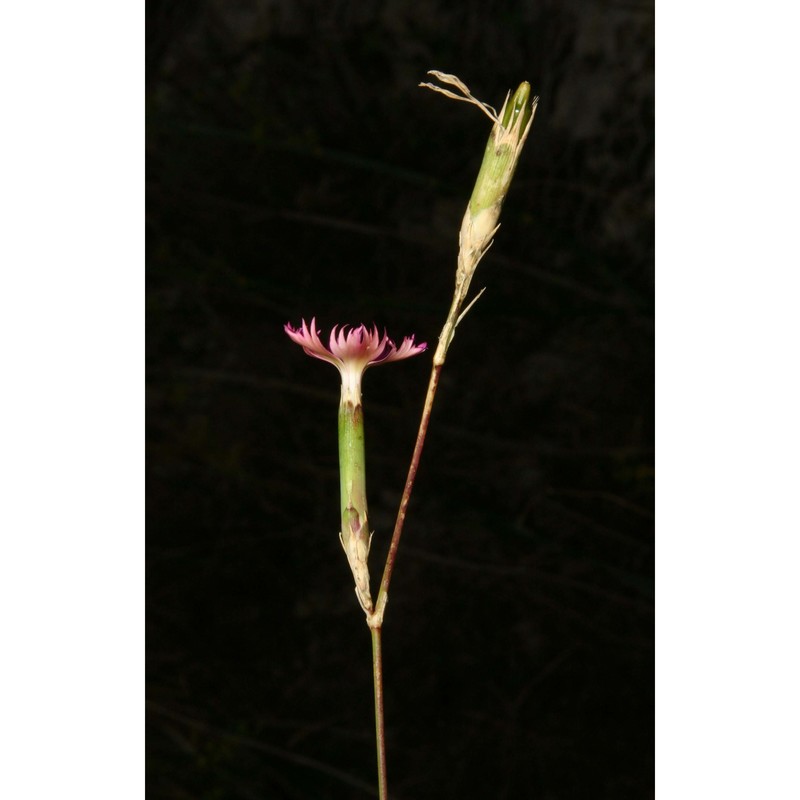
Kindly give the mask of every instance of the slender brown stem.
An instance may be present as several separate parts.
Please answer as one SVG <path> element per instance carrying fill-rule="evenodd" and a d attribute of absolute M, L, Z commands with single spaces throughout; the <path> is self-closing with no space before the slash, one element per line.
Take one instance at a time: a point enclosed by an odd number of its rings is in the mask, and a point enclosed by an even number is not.
<path fill-rule="evenodd" d="M 439 337 L 419 428 L 374 609 L 362 601 L 372 639 L 377 752 L 380 800 L 388 800 L 384 723 L 381 634 L 389 586 L 411 496 L 425 441 L 441 371 L 457 326 L 483 292 L 483 290 L 461 311 L 478 264 L 487 251 L 498 228 L 499 214 L 523 145 L 531 126 L 536 99 L 529 108 L 530 86 L 526 83 L 520 84 L 509 107 L 507 99 L 499 116 L 488 111 L 486 105 L 476 100 L 459 78 L 431 70 L 432 75 L 447 84 L 456 86 L 466 97 L 461 97 L 432 84 L 421 84 L 458 100 L 467 99 L 482 108 L 495 123 L 471 200 L 464 217 L 459 235 L 459 251 L 454 294 L 445 324 Z"/>
<path fill-rule="evenodd" d="M 382 655 L 381 642 L 381 627 L 371 627 L 373 663 L 373 673 L 375 708 L 375 716 L 379 796 L 380 800 L 388 800 L 388 789 L 386 767 L 386 757 L 384 715 Z"/>
<path fill-rule="evenodd" d="M 386 753 L 384 715 L 382 647 L 381 639 L 383 614 L 388 597 L 388 589 L 410 498 L 425 440 L 442 365 L 435 360 L 430 379 L 425 403 L 414 449 L 399 509 L 376 604 L 375 610 L 367 615 L 367 620 L 371 633 L 372 642 L 376 740 L 379 794 L 379 800 L 388 800 L 388 788 L 386 768 Z"/>
<path fill-rule="evenodd" d="M 448 316 L 439 339 L 439 344 L 435 353 L 427 392 L 414 449 L 398 511 L 374 611 L 367 611 L 367 623 L 371 630 L 373 657 L 373 670 L 379 791 L 379 800 L 388 800 L 383 697 L 383 674 L 381 644 L 382 627 L 389 586 L 409 504 L 429 425 L 434 401 L 447 350 L 453 337 L 456 326 L 472 304 L 461 314 L 461 308 L 468 289 L 471 273 L 463 277 L 460 269 L 454 296 Z M 478 256 L 472 270 L 477 264 Z"/>
<path fill-rule="evenodd" d="M 388 596 L 388 590 L 394 566 L 395 559 L 403 529 L 407 510 L 415 480 L 430 420 L 433 403 L 443 363 L 434 363 L 429 382 L 428 389 L 415 445 L 397 515 L 394 529 L 388 552 L 377 601 L 374 617 L 378 627 L 382 624 L 383 615 Z"/>

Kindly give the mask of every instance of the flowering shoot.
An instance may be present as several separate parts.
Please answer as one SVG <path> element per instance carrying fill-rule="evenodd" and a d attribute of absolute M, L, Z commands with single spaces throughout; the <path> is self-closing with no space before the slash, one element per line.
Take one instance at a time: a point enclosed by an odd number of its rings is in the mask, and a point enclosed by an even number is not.
<path fill-rule="evenodd" d="M 426 343 L 415 344 L 413 336 L 404 338 L 399 347 L 384 333 L 381 337 L 375 325 L 371 330 L 364 325 L 353 328 L 333 326 L 327 347 L 322 343 L 313 318 L 308 326 L 303 319 L 300 327 L 295 329 L 289 324 L 285 325 L 285 332 L 311 356 L 335 365 L 341 374 L 342 385 L 338 424 L 339 440 L 341 526 L 340 539 L 354 577 L 357 597 L 363 609 L 369 614 L 374 610 L 369 587 L 369 576 L 367 561 L 372 534 L 369 530 L 366 491 L 363 412 L 361 401 L 361 382 L 364 371 L 371 366 L 405 359 L 423 352 L 427 347 Z"/>

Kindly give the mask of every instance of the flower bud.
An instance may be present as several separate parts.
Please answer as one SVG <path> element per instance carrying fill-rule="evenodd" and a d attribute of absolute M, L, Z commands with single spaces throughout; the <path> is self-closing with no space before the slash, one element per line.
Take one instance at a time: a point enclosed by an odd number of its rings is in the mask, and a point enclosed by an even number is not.
<path fill-rule="evenodd" d="M 486 250 L 497 228 L 503 202 L 508 192 L 521 152 L 530 130 L 539 98 L 530 99 L 530 83 L 522 82 L 511 99 L 507 97 L 490 134 L 483 160 L 461 229 L 461 247 L 477 259 Z"/>

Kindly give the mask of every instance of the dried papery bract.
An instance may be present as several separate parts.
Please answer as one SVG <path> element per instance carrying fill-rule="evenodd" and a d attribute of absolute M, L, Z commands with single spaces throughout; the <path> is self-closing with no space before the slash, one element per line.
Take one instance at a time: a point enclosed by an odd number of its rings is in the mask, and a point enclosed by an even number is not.
<path fill-rule="evenodd" d="M 429 82 L 419 84 L 420 87 L 428 88 L 434 91 L 442 94 L 454 100 L 467 102 L 477 106 L 494 122 L 498 122 L 498 117 L 497 113 L 493 107 L 478 100 L 472 94 L 466 85 L 457 76 L 439 71 L 435 70 L 430 70 L 427 74 L 433 76 L 443 83 L 455 86 L 462 93 L 460 95 Z"/>

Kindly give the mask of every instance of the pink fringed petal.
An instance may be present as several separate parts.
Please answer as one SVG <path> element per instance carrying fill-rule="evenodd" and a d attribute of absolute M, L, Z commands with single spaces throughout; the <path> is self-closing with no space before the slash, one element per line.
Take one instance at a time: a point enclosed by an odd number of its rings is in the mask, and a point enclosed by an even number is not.
<path fill-rule="evenodd" d="M 315 317 L 308 326 L 302 319 L 300 328 L 294 329 L 289 322 L 283 328 L 291 339 L 301 346 L 308 355 L 324 360 L 337 366 L 342 373 L 349 372 L 363 373 L 369 366 L 405 359 L 423 352 L 427 347 L 426 343 L 414 344 L 414 336 L 405 337 L 399 347 L 390 339 L 385 331 L 382 336 L 375 324 L 371 330 L 363 324 L 357 327 L 335 325 L 330 333 L 328 348 L 323 344 L 315 325 Z"/>

